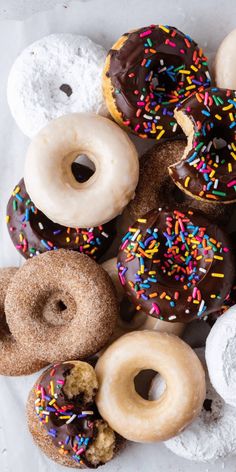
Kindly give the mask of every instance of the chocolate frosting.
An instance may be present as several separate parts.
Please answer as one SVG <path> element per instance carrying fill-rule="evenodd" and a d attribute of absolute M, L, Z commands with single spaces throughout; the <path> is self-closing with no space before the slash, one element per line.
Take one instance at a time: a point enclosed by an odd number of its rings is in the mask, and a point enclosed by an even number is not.
<path fill-rule="evenodd" d="M 32 203 L 25 187 L 24 181 L 22 178 L 19 183 L 15 188 L 7 206 L 7 225 L 10 236 L 15 246 L 24 258 L 28 258 L 53 249 L 63 248 L 77 251 L 86 254 L 94 259 L 98 259 L 104 254 L 111 244 L 116 234 L 115 220 L 98 227 L 84 229 L 74 228 L 68 228 L 53 222 Z M 94 172 L 86 166 L 75 163 L 72 166 L 72 170 L 75 177 L 79 182 L 83 182 L 89 179 Z"/>
<path fill-rule="evenodd" d="M 174 109 L 178 103 L 202 86 L 207 88 L 210 84 L 210 77 L 206 58 L 195 42 L 191 38 L 172 26 L 152 25 L 124 35 L 127 39 L 119 49 L 112 49 L 109 53 L 110 63 L 107 75 L 110 79 L 113 89 L 113 97 L 124 124 L 143 138 L 165 139 L 170 138 L 181 132 L 174 117 Z"/>
<path fill-rule="evenodd" d="M 200 212 L 190 210 L 184 213 L 174 210 L 164 209 L 166 210 L 154 210 L 136 221 L 123 238 L 118 257 L 118 269 L 120 280 L 128 295 L 136 306 L 152 316 L 166 321 L 181 322 L 189 322 L 196 318 L 206 319 L 210 313 L 217 312 L 222 305 L 233 284 L 234 278 L 234 259 L 228 238 L 218 226 L 209 220 Z"/>
<path fill-rule="evenodd" d="M 61 363 L 53 366 L 46 371 L 41 377 L 40 382 L 35 391 L 36 399 L 35 405 L 37 416 L 46 429 L 54 445 L 60 449 L 62 453 L 66 450 L 65 454 L 69 454 L 83 468 L 87 467 L 96 468 L 90 461 L 88 461 L 85 454 L 87 449 L 97 435 L 95 421 L 101 418 L 94 402 L 86 405 L 83 394 L 77 396 L 69 400 L 63 390 L 66 379 L 74 365 L 73 363 Z"/>
<path fill-rule="evenodd" d="M 183 113 L 185 119 L 190 120 L 190 124 L 194 131 L 194 135 L 186 156 L 180 161 L 169 168 L 170 174 L 174 181 L 193 196 L 198 197 L 210 201 L 231 202 L 236 201 L 236 121 L 235 117 L 236 99 L 236 92 L 228 90 L 215 88 L 209 88 L 194 95 L 178 106 L 178 110 L 181 114 L 175 114 L 181 125 Z"/>

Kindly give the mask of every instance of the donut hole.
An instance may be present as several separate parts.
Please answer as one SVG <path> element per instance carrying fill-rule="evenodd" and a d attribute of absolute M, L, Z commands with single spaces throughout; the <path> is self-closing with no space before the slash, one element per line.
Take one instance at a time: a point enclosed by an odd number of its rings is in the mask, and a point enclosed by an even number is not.
<path fill-rule="evenodd" d="M 65 326 L 71 322 L 76 312 L 76 302 L 70 294 L 66 292 L 62 293 L 51 293 L 44 302 L 42 308 L 42 318 L 48 325 L 53 326 Z"/>
<path fill-rule="evenodd" d="M 59 88 L 61 92 L 63 92 L 66 96 L 67 94 L 68 99 L 73 93 L 73 91 L 70 85 L 66 83 L 63 83 Z"/>
<path fill-rule="evenodd" d="M 105 463 L 112 459 L 114 454 L 115 450 L 116 439 L 114 431 L 110 428 L 106 422 L 102 420 L 98 420 L 95 422 L 96 434 L 97 432 L 95 439 L 91 445 L 87 450 L 85 454 L 88 461 L 95 466 L 99 465 L 101 463 Z"/>
<path fill-rule="evenodd" d="M 183 74 L 177 70 L 181 70 L 182 65 L 184 69 L 184 64 L 180 57 L 176 55 L 171 56 L 168 54 L 162 53 L 161 59 L 159 61 L 155 61 L 155 67 L 151 70 L 149 70 L 149 74 L 147 74 L 145 80 L 150 82 L 150 88 L 153 92 L 157 102 L 161 104 L 165 103 L 167 105 L 169 101 L 175 99 L 176 97 L 175 91 L 177 87 L 179 82 L 183 81 Z"/>
<path fill-rule="evenodd" d="M 147 317 L 143 312 L 139 312 L 133 304 L 129 299 L 129 298 L 125 296 L 122 300 L 120 304 L 120 315 L 118 319 L 118 326 L 121 328 L 128 330 L 138 329 L 145 321 Z"/>
<path fill-rule="evenodd" d="M 74 177 L 77 182 L 82 183 L 86 182 L 92 177 L 96 170 L 95 164 L 93 162 L 86 154 L 80 154 L 76 155 L 74 160 L 71 165 L 71 170 Z"/>
<path fill-rule="evenodd" d="M 78 399 L 87 404 L 92 403 L 98 388 L 98 383 L 95 372 L 92 366 L 86 362 L 76 361 L 75 365 L 70 371 L 66 378 L 66 380 L 63 389 L 64 394 L 66 395 L 68 399 Z"/>
<path fill-rule="evenodd" d="M 0 314 L 0 336 L 1 338 L 10 337 L 11 335 L 11 333 L 8 325 L 6 319 L 5 314 L 2 314 L 2 317 Z"/>
<path fill-rule="evenodd" d="M 152 382 L 154 378 L 158 373 L 155 371 L 151 369 L 146 369 L 141 371 L 136 375 L 134 379 L 134 383 L 135 389 L 139 396 L 146 400 L 150 400 L 149 395 L 149 393 Z M 157 399 L 155 398 L 156 399 L 151 399 L 151 401 Z"/>
<path fill-rule="evenodd" d="M 212 390 L 210 387 L 210 391 L 207 392 L 206 398 L 203 404 L 201 415 L 203 419 L 206 424 L 212 424 L 213 421 L 218 421 L 222 417 L 222 413 L 224 408 L 224 402 L 222 398 L 215 392 L 211 391 Z"/>

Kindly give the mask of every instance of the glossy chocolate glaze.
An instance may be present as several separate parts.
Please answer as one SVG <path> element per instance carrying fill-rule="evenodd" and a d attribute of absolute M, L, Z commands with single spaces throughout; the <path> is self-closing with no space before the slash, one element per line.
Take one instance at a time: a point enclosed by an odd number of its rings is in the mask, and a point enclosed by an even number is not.
<path fill-rule="evenodd" d="M 97 433 L 96 427 L 94 422 L 101 418 L 94 402 L 87 404 L 85 403 L 83 393 L 69 400 L 63 390 L 66 379 L 74 365 L 73 363 L 61 363 L 50 368 L 43 374 L 37 387 L 36 396 L 38 398 L 37 392 L 41 392 L 39 397 L 42 398 L 42 391 L 44 396 L 44 410 L 48 415 L 38 415 L 39 419 L 46 429 L 52 441 L 56 447 L 66 450 L 71 457 L 79 464 L 81 468 L 97 468 L 86 458 L 86 454 L 87 447 L 91 444 Z M 88 445 L 84 446 L 84 450 L 79 455 L 80 459 L 77 458 L 74 449 L 81 450 L 83 447 L 78 445 L 78 441 L 81 436 L 84 440 L 88 440 Z M 62 419 L 63 416 L 71 415 L 71 413 L 76 416 L 71 423 L 67 424 L 68 418 Z M 53 387 L 56 392 L 52 396 L 51 382 L 53 382 Z M 82 414 L 83 411 L 88 411 L 92 414 Z M 48 418 L 47 422 L 44 421 L 45 417 Z M 56 398 L 54 403 L 50 402 Z"/>
<path fill-rule="evenodd" d="M 136 222 L 124 237 L 118 256 L 118 268 L 121 282 L 132 302 L 140 309 L 153 316 L 162 320 L 176 322 L 189 322 L 196 318 L 206 319 L 210 313 L 217 312 L 222 305 L 233 284 L 234 278 L 234 259 L 229 240 L 225 233 L 215 224 L 204 216 L 201 212 L 193 211 L 182 213 L 166 209 L 161 211 L 153 210 Z"/>
<path fill-rule="evenodd" d="M 7 224 L 10 236 L 15 246 L 24 258 L 28 258 L 53 249 L 62 248 L 73 250 L 87 254 L 94 259 L 98 259 L 106 252 L 116 235 L 115 220 L 98 227 L 85 229 L 68 228 L 53 222 L 46 215 L 36 208 L 26 191 L 24 181 L 22 178 L 16 188 L 18 192 L 14 192 L 10 198 L 7 207 Z M 75 163 L 72 166 L 72 170 L 75 177 L 79 182 L 83 182 L 87 180 L 92 176 L 93 172 L 89 167 Z"/>
<path fill-rule="evenodd" d="M 201 86 L 207 87 L 211 83 L 206 59 L 194 41 L 176 28 L 159 25 L 151 25 L 123 35 L 128 38 L 119 50 L 113 49 L 109 52 L 110 63 L 107 75 L 110 79 L 113 87 L 113 97 L 125 125 L 142 137 L 156 139 L 165 138 L 172 138 L 181 131 L 177 126 L 173 113 L 174 109 L 179 102 L 187 97 Z"/>
<path fill-rule="evenodd" d="M 200 92 L 187 99 L 184 103 L 178 106 L 179 115 L 177 112 L 176 116 L 180 123 L 184 118 L 185 127 L 189 120 L 190 130 L 192 127 L 194 132 L 189 150 L 185 158 L 170 167 L 170 174 L 174 181 L 194 197 L 199 197 L 209 201 L 232 202 L 236 200 L 236 117 L 235 113 L 236 101 L 236 92 L 223 89 L 211 88 Z"/>

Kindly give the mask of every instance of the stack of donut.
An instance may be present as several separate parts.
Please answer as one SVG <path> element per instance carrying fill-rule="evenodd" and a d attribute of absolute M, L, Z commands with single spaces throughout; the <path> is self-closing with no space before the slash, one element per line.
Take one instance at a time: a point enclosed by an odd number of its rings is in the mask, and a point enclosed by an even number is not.
<path fill-rule="evenodd" d="M 0 269 L 1 350 L 0 375 L 25 375 L 46 367 L 29 394 L 27 413 L 29 428 L 36 443 L 49 458 L 67 467 L 96 468 L 121 453 L 125 440 L 145 443 L 163 441 L 170 450 L 188 459 L 206 461 L 235 454 L 236 422 L 229 438 L 229 424 L 236 420 L 236 385 L 234 345 L 236 333 L 235 280 L 234 244 L 226 230 L 236 199 L 236 109 L 235 73 L 229 68 L 232 39 L 223 42 L 217 54 L 215 65 L 216 86 L 212 85 L 206 57 L 194 40 L 174 27 L 163 25 L 151 25 L 124 34 L 113 46 L 107 55 L 103 48 L 85 37 L 67 34 L 58 34 L 45 37 L 26 48 L 13 64 L 8 81 L 8 101 L 12 114 L 20 128 L 31 140 L 27 152 L 23 177 L 15 187 L 7 205 L 7 227 L 15 247 L 26 260 L 22 267 Z M 206 342 L 206 348 L 195 352 L 182 338 L 185 326 L 209 321 L 212 328 Z M 148 396 L 138 390 L 138 374 L 148 370 L 155 371 Z M 128 133 L 132 133 L 154 144 L 139 160 L 137 150 Z M 212 446 L 206 448 L 206 437 Z"/>

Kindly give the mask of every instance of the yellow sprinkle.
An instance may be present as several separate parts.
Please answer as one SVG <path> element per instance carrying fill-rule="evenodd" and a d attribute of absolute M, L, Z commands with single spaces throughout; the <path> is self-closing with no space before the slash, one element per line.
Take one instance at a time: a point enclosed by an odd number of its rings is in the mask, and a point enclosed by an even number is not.
<path fill-rule="evenodd" d="M 224 274 L 222 273 L 212 273 L 212 275 L 211 273 L 212 277 L 224 278 Z"/>
<path fill-rule="evenodd" d="M 231 156 L 235 159 L 233 160 L 236 160 L 236 154 L 234 152 L 230 152 Z"/>
<path fill-rule="evenodd" d="M 212 299 L 216 298 L 216 295 L 215 294 L 211 294 L 210 296 Z"/>
<path fill-rule="evenodd" d="M 22 242 L 24 238 L 23 234 L 21 232 L 19 235 L 19 241 Z"/>
<path fill-rule="evenodd" d="M 189 75 L 191 72 L 190 71 L 185 69 L 182 69 L 177 72 L 179 73 L 185 74 Z"/>
<path fill-rule="evenodd" d="M 6 223 L 8 224 L 10 221 L 10 216 L 8 214 L 6 217 Z"/>
<path fill-rule="evenodd" d="M 170 299 L 171 301 L 171 297 L 167 295 L 166 294 L 165 299 L 169 301 Z"/>
<path fill-rule="evenodd" d="M 196 87 L 196 85 L 189 85 L 191 86 L 187 86 L 186 89 L 187 90 L 195 89 Z"/>
<path fill-rule="evenodd" d="M 195 72 L 199 71 L 198 70 L 194 65 L 191 65 L 190 68 Z"/>
<path fill-rule="evenodd" d="M 49 405 L 53 405 L 56 401 L 55 397 L 54 399 L 49 402 Z"/>
<path fill-rule="evenodd" d="M 214 171 L 213 169 L 209 175 L 210 179 L 211 178 L 215 175 L 215 170 Z"/>
<path fill-rule="evenodd" d="M 229 104 L 229 105 L 222 108 L 223 111 L 227 111 L 233 108 L 233 104 Z"/>
<path fill-rule="evenodd" d="M 190 176 L 187 176 L 184 183 L 184 186 L 187 188 L 189 184 L 190 178 Z"/>
<path fill-rule="evenodd" d="M 66 242 L 69 243 L 70 242 L 70 238 L 68 237 L 66 237 Z"/>
<path fill-rule="evenodd" d="M 162 137 L 165 132 L 164 128 L 161 132 L 160 130 L 160 132 L 157 136 L 156 139 L 158 140 Z"/>
<path fill-rule="evenodd" d="M 14 195 L 15 195 L 20 192 L 20 186 L 18 186 L 14 189 L 13 194 Z"/>
<path fill-rule="evenodd" d="M 195 304 L 199 304 L 199 301 L 195 299 L 196 300 L 193 300 L 194 305 Z"/>
<path fill-rule="evenodd" d="M 213 255 L 214 259 L 221 260 L 225 259 L 221 256 L 214 255 L 214 257 Z"/>
<path fill-rule="evenodd" d="M 65 416 L 63 415 L 58 418 L 63 419 L 70 419 L 71 417 L 72 416 L 67 416 L 69 415 Z"/>
<path fill-rule="evenodd" d="M 216 119 L 221 120 L 222 120 L 222 117 L 218 114 L 216 114 L 215 117 Z"/>
<path fill-rule="evenodd" d="M 50 381 L 50 385 L 51 395 L 54 396 L 54 382 L 52 381 Z"/>
<path fill-rule="evenodd" d="M 230 163 L 228 163 L 228 172 L 231 173 L 232 171 L 232 164 Z"/>
<path fill-rule="evenodd" d="M 170 31 L 169 29 L 162 25 L 158 25 L 160 26 L 158 27 L 167 33 L 171 32 Z"/>
<path fill-rule="evenodd" d="M 140 223 L 145 223 L 148 221 L 145 219 L 139 218 L 137 221 Z"/>
<path fill-rule="evenodd" d="M 203 256 L 201 255 L 200 255 L 196 257 L 196 260 L 201 260 Z"/>
<path fill-rule="evenodd" d="M 234 121 L 234 116 L 232 112 L 230 112 L 229 115 L 230 121 Z"/>
<path fill-rule="evenodd" d="M 235 152 L 236 150 L 236 146 L 233 141 L 231 144 L 231 148 L 232 147 Z"/>

